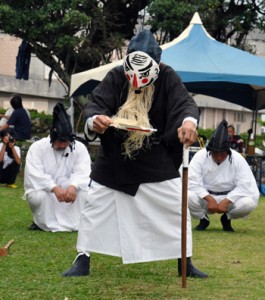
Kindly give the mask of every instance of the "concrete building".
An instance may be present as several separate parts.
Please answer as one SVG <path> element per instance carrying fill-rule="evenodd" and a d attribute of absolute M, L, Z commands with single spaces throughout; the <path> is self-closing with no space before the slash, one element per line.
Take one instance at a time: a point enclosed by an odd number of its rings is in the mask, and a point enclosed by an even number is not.
<path fill-rule="evenodd" d="M 194 98 L 201 111 L 201 116 L 199 126 L 200 128 L 207 129 L 211 128 L 212 129 L 217 127 L 221 120 L 226 119 L 228 123 L 234 125 L 236 134 L 245 133 L 252 127 L 253 117 L 253 112 L 250 110 L 238 105 L 234 104 L 215 98 L 203 95 L 195 95 Z M 257 123 L 257 134 L 260 134 L 261 126 Z M 261 113 L 259 113 L 257 117 L 261 117 Z"/>
<path fill-rule="evenodd" d="M 20 80 L 16 79 L 16 59 L 21 41 L 20 39 L 4 34 L 0 34 L 0 58 L 1 56 L 0 65 L 0 106 L 6 109 L 11 105 L 9 104 L 10 96 L 14 93 L 18 93 L 22 96 L 24 108 L 35 109 L 40 112 L 42 111 L 51 113 L 55 104 L 59 101 L 63 100 L 66 93 L 64 86 L 57 80 L 55 78 L 49 88 L 48 79 L 49 68 L 42 63 L 36 56 L 32 54 L 31 58 L 29 74 L 29 80 Z"/>

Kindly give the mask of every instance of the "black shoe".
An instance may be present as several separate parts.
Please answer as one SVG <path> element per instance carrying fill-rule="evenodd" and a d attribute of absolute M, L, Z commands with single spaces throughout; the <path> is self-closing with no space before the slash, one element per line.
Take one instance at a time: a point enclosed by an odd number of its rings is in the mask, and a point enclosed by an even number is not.
<path fill-rule="evenodd" d="M 206 214 L 206 218 L 200 219 L 200 223 L 195 227 L 195 230 L 199 231 L 203 231 L 204 230 L 209 226 L 210 222 L 207 215 Z"/>
<path fill-rule="evenodd" d="M 62 276 L 66 277 L 79 276 L 88 276 L 90 273 L 90 257 L 88 257 L 84 254 L 78 256 L 73 265 L 70 269 L 63 273 Z"/>
<path fill-rule="evenodd" d="M 191 257 L 187 258 L 187 262 L 186 275 L 187 277 L 198 278 L 208 278 L 208 275 L 202 272 L 194 267 L 191 262 Z M 178 272 L 179 276 L 182 276 L 182 272 L 181 267 L 182 269 L 181 263 L 181 259 L 178 259 Z"/>
<path fill-rule="evenodd" d="M 33 222 L 29 227 L 29 230 L 38 230 L 43 231 L 38 225 Z"/>
<path fill-rule="evenodd" d="M 234 230 L 231 225 L 231 220 L 228 219 L 226 214 L 223 214 L 220 219 L 221 223 L 222 223 L 223 229 L 224 231 L 233 232 L 234 232 Z"/>

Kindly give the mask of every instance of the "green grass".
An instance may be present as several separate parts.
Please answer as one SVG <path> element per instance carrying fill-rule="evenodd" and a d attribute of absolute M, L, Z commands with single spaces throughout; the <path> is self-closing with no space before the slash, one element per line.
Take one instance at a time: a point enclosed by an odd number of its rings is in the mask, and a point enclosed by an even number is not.
<path fill-rule="evenodd" d="M 196 300 L 215 299 L 229 300 L 240 299 L 265 299 L 265 198 L 261 198 L 258 208 L 252 213 L 248 219 L 232 221 L 235 233 L 222 232 L 219 216 L 212 216 L 209 228 L 204 232 L 193 231 L 193 262 L 196 267 L 209 274 L 209 278 L 205 280 L 187 278 L 187 288 L 182 288 L 181 278 L 177 276 L 177 264 L 174 260 L 137 264 L 123 265 L 120 258 L 111 257 L 92 253 L 91 260 L 91 277 L 65 278 L 61 276 L 62 272 L 69 268 L 76 254 L 75 248 L 77 233 L 54 233 L 29 231 L 28 227 L 32 221 L 32 216 L 26 201 L 21 200 L 23 194 L 22 179 L 21 174 L 17 181 L 19 188 L 15 190 L 0 186 L 0 244 L 2 248 L 11 239 L 15 240 L 14 244 L 10 247 L 8 256 L 0 257 L 0 300 L 30 300 L 46 300 L 129 299 L 192 299 Z M 193 220 L 193 227 L 197 224 L 197 220 Z"/>

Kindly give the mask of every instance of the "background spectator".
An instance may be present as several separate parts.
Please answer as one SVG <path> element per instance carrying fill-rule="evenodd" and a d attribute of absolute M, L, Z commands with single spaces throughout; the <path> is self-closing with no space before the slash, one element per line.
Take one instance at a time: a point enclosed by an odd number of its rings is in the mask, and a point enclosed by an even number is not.
<path fill-rule="evenodd" d="M 16 188 L 18 187 L 14 184 L 20 168 L 21 159 L 20 154 L 20 149 L 19 147 L 15 145 L 15 140 L 12 136 L 9 130 L 3 130 L 0 134 L 2 143 L 0 145 L 0 183 L 3 183 L 12 188 Z"/>
<path fill-rule="evenodd" d="M 0 127 L 6 124 L 12 113 L 14 111 L 12 107 L 11 107 L 9 108 L 8 108 L 4 114 L 0 114 L 1 119 L 0 122 Z"/>
<path fill-rule="evenodd" d="M 0 127 L 0 131 L 1 131 L 8 128 L 12 128 L 13 135 L 16 140 L 26 140 L 31 138 L 31 123 L 30 118 L 27 112 L 24 108 L 22 104 L 22 99 L 20 95 L 13 95 L 10 101 L 11 106 L 14 110 L 8 120 L 6 124 L 5 124 Z"/>
<path fill-rule="evenodd" d="M 231 149 L 235 150 L 240 153 L 244 153 L 245 145 L 244 140 L 239 136 L 241 135 L 235 135 L 235 129 L 233 125 L 228 125 L 227 127 L 230 143 L 230 145 Z"/>

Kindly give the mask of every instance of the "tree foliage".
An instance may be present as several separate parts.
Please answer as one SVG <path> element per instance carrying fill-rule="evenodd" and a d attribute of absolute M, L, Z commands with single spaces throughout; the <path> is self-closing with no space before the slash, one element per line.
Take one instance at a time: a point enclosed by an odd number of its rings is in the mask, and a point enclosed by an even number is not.
<path fill-rule="evenodd" d="M 45 64 L 51 68 L 52 72 L 55 72 L 69 90 L 72 74 L 84 71 L 100 65 L 102 63 L 109 62 L 113 49 L 120 48 L 123 44 L 124 39 L 128 39 L 132 37 L 139 11 L 146 6 L 148 0 L 104 0 L 102 1 L 94 0 L 0 0 L 0 30 L 7 34 L 20 38 L 28 42 L 32 47 L 32 52 Z"/>
<path fill-rule="evenodd" d="M 265 0 L 259 0 L 188 0 L 184 1 L 166 0 L 155 0 L 149 2 L 148 11 L 150 15 L 150 19 L 148 22 L 152 27 L 153 32 L 156 32 L 161 44 L 173 39 L 179 35 L 188 25 L 193 15 L 197 11 L 199 13 L 205 27 L 210 34 L 219 41 L 226 43 L 231 39 L 234 41 L 234 45 L 239 48 L 246 49 L 245 41 L 247 34 L 256 28 L 265 31 Z"/>

